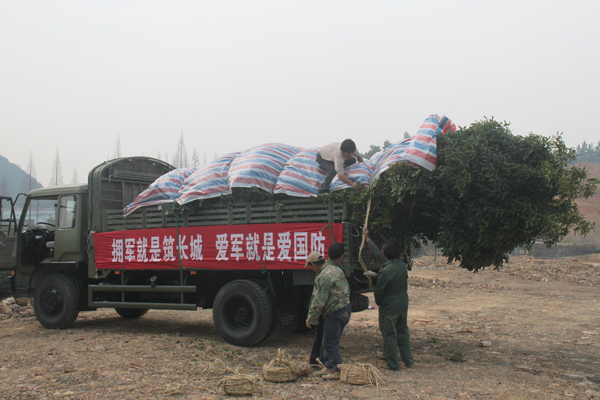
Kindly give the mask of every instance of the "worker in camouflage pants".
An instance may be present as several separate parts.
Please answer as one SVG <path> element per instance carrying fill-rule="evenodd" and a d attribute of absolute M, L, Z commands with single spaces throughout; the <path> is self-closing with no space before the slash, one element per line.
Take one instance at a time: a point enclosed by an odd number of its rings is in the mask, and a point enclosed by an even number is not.
<path fill-rule="evenodd" d="M 406 264 L 399 259 L 401 251 L 399 245 L 390 241 L 383 246 L 383 255 L 369 237 L 368 229 L 362 228 L 367 244 L 372 253 L 383 265 L 378 274 L 372 271 L 364 272 L 368 277 L 377 278 L 377 282 L 374 293 L 376 303 L 379 307 L 379 327 L 384 340 L 384 357 L 387 362 L 388 369 L 399 371 L 399 363 L 398 350 L 405 366 L 409 368 L 414 365 L 409 332 L 407 324 L 407 314 L 409 302 L 407 291 L 408 285 L 407 281 L 408 275 Z"/>
<path fill-rule="evenodd" d="M 351 312 L 351 306 L 349 298 L 350 290 L 346 277 L 341 267 L 341 263 L 344 257 L 344 246 L 340 243 L 333 243 L 328 250 L 329 258 L 324 266 L 314 263 L 310 263 L 311 268 L 317 275 L 315 279 L 312 298 L 306 322 L 307 328 L 312 328 L 319 323 L 319 316 L 323 317 L 322 355 L 325 360 L 324 364 L 325 368 L 315 374 L 326 380 L 339 380 L 341 376 L 341 371 L 338 365 L 343 363 L 339 346 L 340 338 L 345 327 L 349 323 Z"/>

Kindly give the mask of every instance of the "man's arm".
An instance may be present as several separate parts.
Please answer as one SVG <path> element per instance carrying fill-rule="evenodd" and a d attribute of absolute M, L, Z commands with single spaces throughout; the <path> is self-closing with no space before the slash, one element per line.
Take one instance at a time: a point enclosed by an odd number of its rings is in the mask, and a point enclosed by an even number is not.
<path fill-rule="evenodd" d="M 353 181 L 347 177 L 345 173 L 343 174 L 338 174 L 338 178 L 344 182 L 345 183 L 355 188 L 359 186 L 359 183 Z"/>
<path fill-rule="evenodd" d="M 310 305 L 306 322 L 306 327 L 316 326 L 318 323 L 318 318 L 322 314 L 327 298 L 327 292 L 326 288 L 320 280 L 315 280 L 315 285 L 313 290 L 312 299 Z"/>
<path fill-rule="evenodd" d="M 371 252 L 378 261 L 382 264 L 386 263 L 388 261 L 387 259 L 372 240 L 369 240 L 367 243 L 369 248 Z"/>
<path fill-rule="evenodd" d="M 371 239 L 369 235 L 369 230 L 365 227 L 363 227 L 363 233 L 365 237 L 365 240 L 371 252 L 380 263 L 383 264 L 387 262 L 388 260 L 379 249 L 376 245 Z"/>

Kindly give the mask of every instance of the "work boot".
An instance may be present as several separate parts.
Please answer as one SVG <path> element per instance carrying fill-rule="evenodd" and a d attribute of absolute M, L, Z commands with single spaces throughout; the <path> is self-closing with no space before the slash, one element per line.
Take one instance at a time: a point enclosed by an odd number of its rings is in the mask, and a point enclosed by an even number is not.
<path fill-rule="evenodd" d="M 332 373 L 323 376 L 321 377 L 325 380 L 340 380 L 341 376 L 341 371 L 333 371 Z"/>
<path fill-rule="evenodd" d="M 318 371 L 313 375 L 318 376 L 323 376 L 328 375 L 334 373 L 334 370 L 331 368 L 325 368 L 320 371 Z"/>

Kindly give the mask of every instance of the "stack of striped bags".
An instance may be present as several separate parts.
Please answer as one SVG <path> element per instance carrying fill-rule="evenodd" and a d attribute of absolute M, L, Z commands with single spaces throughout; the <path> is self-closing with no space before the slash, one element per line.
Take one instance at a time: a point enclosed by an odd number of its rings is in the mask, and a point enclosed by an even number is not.
<path fill-rule="evenodd" d="M 326 173 L 316 161 L 317 148 L 305 149 L 282 144 L 264 144 L 241 152 L 231 153 L 219 158 L 197 170 L 188 168 L 171 171 L 155 181 L 130 204 L 124 210 L 125 217 L 140 207 L 176 202 L 181 205 L 197 200 L 206 199 L 231 194 L 232 188 L 241 187 L 245 188 L 257 187 L 270 193 L 282 193 L 290 196 L 301 197 L 317 196 L 318 190 L 325 178 Z M 436 135 L 457 130 L 452 121 L 442 116 L 432 115 L 425 120 L 415 136 L 393 144 L 374 155 L 363 163 L 356 163 L 345 169 L 346 174 L 350 179 L 363 185 L 369 185 L 393 164 L 404 162 L 416 167 L 421 167 L 431 171 L 435 170 L 437 157 L 436 146 Z M 336 177 L 331 184 L 330 191 L 336 191 L 350 187 Z"/>

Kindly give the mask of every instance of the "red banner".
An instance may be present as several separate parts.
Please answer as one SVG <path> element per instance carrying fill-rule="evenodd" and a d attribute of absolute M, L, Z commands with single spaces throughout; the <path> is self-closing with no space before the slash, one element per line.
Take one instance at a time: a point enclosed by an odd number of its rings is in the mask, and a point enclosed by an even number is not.
<path fill-rule="evenodd" d="M 96 269 L 173 269 L 182 268 L 205 269 L 304 269 L 307 255 L 316 250 L 327 258 L 327 249 L 333 243 L 332 238 L 341 243 L 343 239 L 343 224 L 287 223 L 283 224 L 260 224 L 207 226 L 172 228 L 162 228 L 94 233 L 95 261 Z"/>

